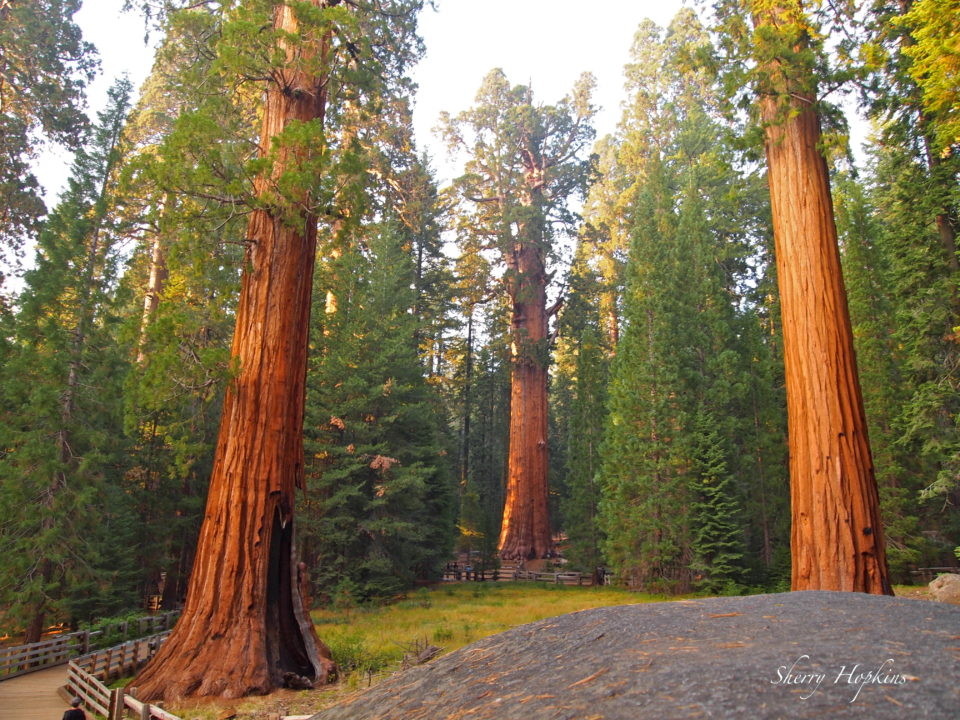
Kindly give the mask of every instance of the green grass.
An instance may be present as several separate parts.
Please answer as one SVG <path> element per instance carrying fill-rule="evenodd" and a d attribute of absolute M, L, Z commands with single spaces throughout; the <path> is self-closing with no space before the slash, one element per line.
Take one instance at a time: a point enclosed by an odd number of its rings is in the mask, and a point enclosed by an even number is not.
<path fill-rule="evenodd" d="M 330 647 L 335 660 L 345 673 L 347 682 L 354 685 L 369 681 L 369 675 L 399 666 L 406 651 L 432 643 L 449 652 L 482 638 L 516 626 L 549 617 L 594 607 L 666 600 L 660 596 L 644 595 L 619 589 L 570 587 L 531 583 L 466 583 L 419 590 L 398 601 L 383 606 L 317 610 L 312 613 L 319 637 Z"/>

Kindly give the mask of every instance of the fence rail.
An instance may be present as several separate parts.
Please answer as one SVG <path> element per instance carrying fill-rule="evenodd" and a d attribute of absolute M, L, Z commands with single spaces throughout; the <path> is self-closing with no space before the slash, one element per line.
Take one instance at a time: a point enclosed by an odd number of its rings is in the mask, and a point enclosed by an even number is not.
<path fill-rule="evenodd" d="M 171 612 L 112 624 L 99 630 L 65 633 L 37 643 L 0 648 L 0 681 L 45 668 L 66 663 L 71 659 L 85 654 L 117 637 L 124 639 L 143 636 L 169 630 L 172 626 L 178 613 Z"/>
<path fill-rule="evenodd" d="M 592 575 L 578 572 L 540 572 L 508 567 L 504 568 L 476 570 L 451 563 L 445 570 L 443 576 L 444 580 L 461 581 L 491 581 L 495 582 L 510 581 L 534 581 L 565 585 L 589 586 L 595 583 Z"/>
<path fill-rule="evenodd" d="M 69 662 L 67 686 L 70 693 L 80 697 L 86 706 L 109 720 L 121 720 L 129 710 L 138 720 L 182 720 L 158 705 L 142 702 L 136 698 L 136 688 L 110 688 L 106 685 L 111 679 L 131 675 L 152 657 L 169 634 L 167 631 L 143 639 L 131 641 L 103 650 L 90 653 Z M 287 716 L 271 715 L 269 720 L 308 720 L 311 716 Z"/>
<path fill-rule="evenodd" d="M 103 630 L 68 633 L 37 643 L 0 649 L 0 681 L 49 667 L 66 663 L 68 667 L 66 688 L 70 694 L 80 697 L 86 706 L 109 720 L 121 720 L 129 710 L 139 720 L 182 720 L 160 706 L 136 700 L 136 688 L 110 689 L 106 684 L 113 679 L 133 674 L 154 655 L 168 635 L 178 613 L 168 613 L 109 626 Z M 134 630 L 143 635 L 145 630 L 163 627 L 162 632 L 97 650 L 90 650 L 103 638 L 113 637 L 118 633 L 125 635 Z M 289 716 L 269 715 L 270 720 L 307 720 L 311 715 Z"/>
<path fill-rule="evenodd" d="M 109 689 L 106 684 L 112 679 L 132 674 L 151 658 L 169 634 L 169 630 L 144 638 L 130 641 L 102 650 L 90 653 L 69 662 L 67 685 L 70 692 L 83 700 L 84 704 L 110 720 L 120 720 L 129 708 L 140 720 L 181 720 L 158 706 L 138 701 L 132 693 L 122 689 Z"/>
<path fill-rule="evenodd" d="M 0 648 L 0 679 L 5 679 L 48 667 L 65 663 L 72 657 L 77 656 L 77 646 L 75 638 L 67 637 L 59 637 L 53 639 L 37 643 L 6 648 Z"/>

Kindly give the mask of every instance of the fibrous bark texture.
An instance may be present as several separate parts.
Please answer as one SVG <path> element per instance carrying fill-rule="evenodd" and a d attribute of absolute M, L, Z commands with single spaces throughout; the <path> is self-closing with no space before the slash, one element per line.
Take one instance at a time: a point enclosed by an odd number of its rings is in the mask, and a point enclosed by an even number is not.
<path fill-rule="evenodd" d="M 838 590 L 890 594 L 877 490 L 855 358 L 826 163 L 818 148 L 820 133 L 813 91 L 789 77 L 780 63 L 769 65 L 768 83 L 760 103 L 766 130 L 765 138 L 783 326 L 789 441 L 792 515 L 792 590 Z M 777 27 L 789 20 L 785 9 L 769 5 L 754 16 L 757 23 Z"/>
<path fill-rule="evenodd" d="M 498 547 L 501 558 L 511 561 L 546 557 L 552 554 L 553 548 L 549 517 L 547 475 L 547 342 L 546 276 L 541 242 L 518 242 L 508 264 L 512 279 L 510 289 L 513 305 L 511 321 L 512 337 L 511 353 L 512 363 L 507 486 L 504 511 Z"/>
<path fill-rule="evenodd" d="M 302 432 L 307 344 L 317 221 L 309 211 L 309 198 L 304 190 L 297 221 L 292 223 L 289 210 L 256 209 L 249 220 L 249 242 L 232 349 L 237 374 L 227 388 L 207 504 L 185 607 L 177 626 L 156 657 L 134 682 L 143 698 L 173 700 L 188 696 L 234 697 L 268 692 L 280 686 L 285 671 L 323 682 L 333 667 L 329 653 L 317 637 L 298 590 L 296 564 L 293 557 L 293 512 L 295 487 L 302 485 L 303 461 Z M 286 70 L 267 93 L 261 137 L 261 154 L 269 152 L 272 140 L 290 120 L 323 120 L 326 87 L 321 77 L 308 77 L 298 70 Z M 257 191 L 262 194 L 287 168 L 318 148 L 278 149 L 271 176 L 259 177 Z M 291 9 L 280 4 L 276 9 L 275 26 L 295 34 L 298 24 Z M 296 51 L 288 49 L 288 68 L 304 67 L 293 56 Z"/>

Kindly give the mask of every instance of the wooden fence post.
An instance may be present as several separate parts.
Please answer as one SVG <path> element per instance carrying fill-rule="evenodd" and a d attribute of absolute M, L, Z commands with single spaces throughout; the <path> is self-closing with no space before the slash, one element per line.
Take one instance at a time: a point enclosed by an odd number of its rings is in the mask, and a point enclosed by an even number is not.
<path fill-rule="evenodd" d="M 112 689 L 110 695 L 108 720 L 122 720 L 124 713 L 124 692 L 123 688 L 119 688 L 115 689 Z"/>

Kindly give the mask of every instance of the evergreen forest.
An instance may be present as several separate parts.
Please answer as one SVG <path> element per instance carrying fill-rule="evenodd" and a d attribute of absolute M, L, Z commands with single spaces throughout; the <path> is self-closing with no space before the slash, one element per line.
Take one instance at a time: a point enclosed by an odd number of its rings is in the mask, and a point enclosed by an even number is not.
<path fill-rule="evenodd" d="M 145 607 L 179 607 L 192 572 L 214 550 L 197 550 L 212 477 L 229 477 L 279 437 L 287 466 L 252 472 L 278 504 L 270 535 L 308 567 L 314 603 L 376 602 L 437 579 L 459 552 L 485 568 L 543 558 L 589 574 L 604 568 L 616 584 L 648 592 L 734 594 L 791 588 L 791 484 L 800 412 L 787 405 L 793 352 L 830 366 L 833 354 L 810 349 L 816 331 L 796 330 L 809 304 L 789 307 L 774 234 L 790 206 L 806 204 L 806 178 L 777 196 L 772 172 L 778 131 L 802 115 L 817 122 L 814 147 L 826 171 L 846 301 L 829 311 L 849 326 L 857 361 L 849 386 L 862 401 L 869 476 L 875 479 L 882 540 L 891 582 L 910 582 L 917 568 L 955 566 L 960 552 L 960 35 L 957 0 L 786 1 L 716 0 L 682 8 L 665 28 L 638 16 L 632 48 L 624 48 L 622 113 L 614 133 L 596 137 L 594 77 L 570 77 L 566 97 L 550 97 L 495 68 L 481 81 L 472 106 L 436 119 L 448 157 L 430 157 L 414 138 L 412 69 L 425 52 L 416 21 L 436 9 L 420 0 L 129 0 L 159 48 L 143 86 L 118 78 L 102 111 L 89 118 L 83 109 L 99 60 L 73 19 L 82 0 L 0 0 L 0 634 L 35 640 L 52 624 L 73 626 Z M 267 216 L 277 237 L 304 240 L 290 278 L 305 300 L 286 326 L 247 313 L 246 294 L 268 309 L 295 308 L 282 283 L 260 270 L 260 253 L 280 265 L 294 256 L 256 233 Z M 45 201 L 34 162 L 43 143 L 59 143 L 73 152 L 68 183 L 57 199 Z M 239 405 L 249 374 L 273 377 L 253 410 Z M 850 142 L 851 108 L 868 122 L 868 140 L 856 161 Z M 274 350 L 237 354 L 256 332 L 274 336 Z M 457 163 L 453 182 L 437 181 L 439 163 Z M 294 107 L 271 134 L 264 130 L 279 107 Z M 248 455 L 215 454 L 231 440 Z M 223 523 L 252 523 L 238 513 Z"/>

